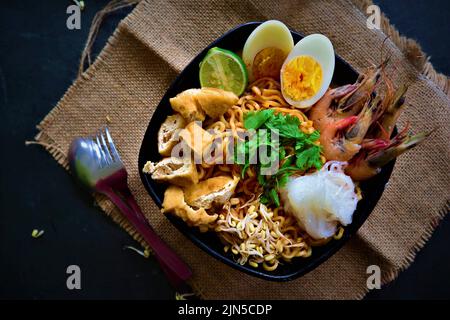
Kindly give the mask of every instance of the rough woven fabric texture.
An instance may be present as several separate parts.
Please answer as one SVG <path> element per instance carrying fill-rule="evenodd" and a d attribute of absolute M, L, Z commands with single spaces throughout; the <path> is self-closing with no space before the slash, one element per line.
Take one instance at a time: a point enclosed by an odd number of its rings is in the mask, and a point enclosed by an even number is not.
<path fill-rule="evenodd" d="M 169 243 L 192 268 L 194 273 L 191 285 L 204 299 L 361 299 L 366 292 L 366 267 L 375 263 L 381 267 L 383 284 L 391 281 L 412 262 L 416 253 L 425 243 L 440 220 L 449 210 L 449 145 L 450 141 L 448 79 L 436 73 L 416 43 L 400 36 L 384 17 L 381 30 L 369 30 L 366 26 L 365 8 L 370 2 L 361 0 L 347 1 L 207 1 L 182 1 L 143 1 L 122 21 L 93 65 L 77 79 L 54 109 L 37 127 L 40 131 L 36 138 L 55 158 L 60 164 L 67 168 L 67 149 L 73 137 L 91 134 L 110 119 L 109 126 L 129 173 L 129 185 L 150 222 L 165 241 Z M 318 268 L 301 278 L 287 283 L 273 283 L 249 276 L 224 265 L 199 249 L 177 231 L 160 212 L 145 190 L 138 175 L 137 158 L 142 139 L 152 113 L 171 82 L 190 60 L 205 46 L 232 27 L 248 21 L 261 21 L 269 19 L 279 19 L 293 29 L 306 34 L 323 33 L 333 41 L 336 52 L 359 71 L 363 71 L 369 64 L 379 62 L 382 43 L 388 33 L 392 37 L 386 41 L 385 54 L 391 55 L 391 70 L 396 83 L 410 82 L 407 98 L 408 107 L 400 119 L 399 125 L 403 127 L 407 119 L 415 132 L 437 128 L 433 135 L 420 146 L 399 158 L 388 186 L 375 209 L 357 234 L 336 254 Z M 142 240 L 126 222 L 114 206 L 102 196 L 95 196 L 104 211 L 138 240 Z"/>

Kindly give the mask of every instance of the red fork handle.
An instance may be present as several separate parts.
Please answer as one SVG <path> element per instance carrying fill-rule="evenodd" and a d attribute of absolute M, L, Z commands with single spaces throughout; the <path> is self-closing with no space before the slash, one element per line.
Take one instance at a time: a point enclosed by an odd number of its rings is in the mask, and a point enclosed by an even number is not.
<path fill-rule="evenodd" d="M 172 285 L 178 288 L 185 284 L 186 280 L 192 276 L 192 272 L 189 267 L 155 232 L 148 223 L 140 208 L 131 193 L 131 191 L 124 195 L 129 207 L 112 189 L 103 191 L 109 198 L 121 211 L 127 219 L 143 237 L 152 249 L 156 257 L 162 268 Z"/>

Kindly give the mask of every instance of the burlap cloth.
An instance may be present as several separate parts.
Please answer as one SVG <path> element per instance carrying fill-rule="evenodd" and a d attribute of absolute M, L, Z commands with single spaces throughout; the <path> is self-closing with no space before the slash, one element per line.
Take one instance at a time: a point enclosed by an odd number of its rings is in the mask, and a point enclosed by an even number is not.
<path fill-rule="evenodd" d="M 38 126 L 40 132 L 36 138 L 55 158 L 60 164 L 67 168 L 67 150 L 70 142 L 76 136 L 91 134 L 110 118 L 109 126 L 129 173 L 129 184 L 146 216 L 157 231 L 192 267 L 194 274 L 191 285 L 204 299 L 351 299 L 362 298 L 366 292 L 367 265 L 378 264 L 382 269 L 382 283 L 391 281 L 412 262 L 416 253 L 425 243 L 438 223 L 449 210 L 449 143 L 450 142 L 448 80 L 445 76 L 437 74 L 420 49 L 413 41 L 400 36 L 384 17 L 381 31 L 366 28 L 365 1 L 227 1 L 206 1 L 143 1 L 120 24 L 95 62 L 82 76 L 78 78 L 51 112 Z M 395 81 L 399 83 L 407 81 L 411 84 L 407 97 L 408 107 L 399 122 L 402 127 L 407 118 L 415 132 L 437 128 L 434 134 L 419 147 L 399 158 L 388 186 L 377 206 L 358 233 L 340 251 L 314 271 L 295 281 L 284 283 L 269 282 L 246 275 L 221 263 L 199 249 L 175 229 L 160 212 L 145 190 L 138 175 L 137 158 L 142 139 L 152 113 L 171 82 L 190 60 L 203 48 L 216 38 L 234 26 L 249 21 L 261 21 L 269 19 L 279 19 L 293 29 L 306 34 L 318 32 L 327 35 L 333 42 L 336 52 L 359 71 L 380 59 L 380 50 L 387 33 L 391 36 L 386 45 L 386 54 L 392 54 L 391 66 L 395 66 Z M 111 203 L 100 196 L 96 196 L 101 208 L 112 218 L 129 232 L 134 233 Z"/>

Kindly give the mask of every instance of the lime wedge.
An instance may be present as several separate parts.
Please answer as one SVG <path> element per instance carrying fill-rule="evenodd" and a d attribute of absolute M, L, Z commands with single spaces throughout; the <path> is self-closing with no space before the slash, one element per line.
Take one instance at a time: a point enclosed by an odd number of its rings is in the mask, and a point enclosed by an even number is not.
<path fill-rule="evenodd" d="M 239 96 L 245 91 L 248 81 L 247 71 L 244 63 L 238 55 L 231 51 L 215 47 L 209 50 L 207 54 L 200 64 L 199 76 L 201 87 L 210 87 L 217 88 L 233 92 L 234 93 Z"/>

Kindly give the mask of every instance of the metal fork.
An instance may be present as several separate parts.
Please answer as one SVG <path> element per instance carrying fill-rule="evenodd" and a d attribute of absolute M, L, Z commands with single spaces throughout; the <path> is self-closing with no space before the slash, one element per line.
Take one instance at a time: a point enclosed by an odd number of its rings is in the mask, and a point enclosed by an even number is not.
<path fill-rule="evenodd" d="M 158 261 L 171 283 L 177 288 L 183 287 L 187 279 L 191 277 L 192 273 L 187 264 L 165 243 L 162 240 L 149 225 L 128 186 L 127 179 L 128 175 L 107 126 L 97 132 L 93 137 L 85 138 L 78 138 L 73 141 L 69 150 L 69 162 L 71 170 L 75 177 L 83 184 L 89 188 L 105 195 L 119 208 L 128 221 L 132 224 L 153 250 Z"/>

